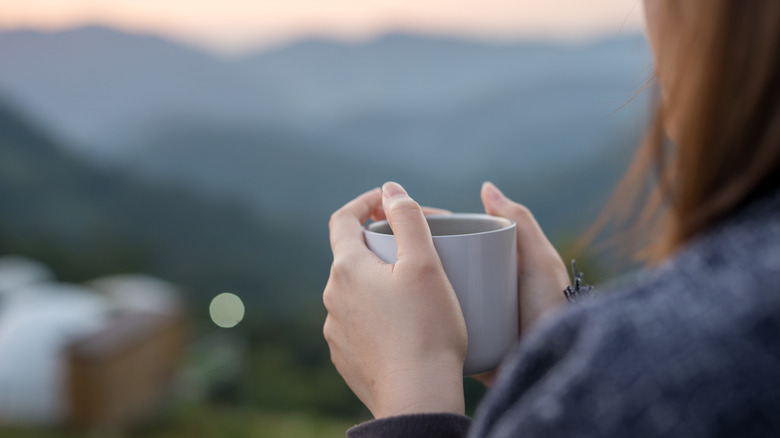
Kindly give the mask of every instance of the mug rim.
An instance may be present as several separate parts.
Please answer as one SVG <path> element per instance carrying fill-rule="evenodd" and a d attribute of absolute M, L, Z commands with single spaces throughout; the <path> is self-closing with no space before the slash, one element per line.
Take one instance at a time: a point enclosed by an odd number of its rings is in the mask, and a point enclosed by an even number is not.
<path fill-rule="evenodd" d="M 433 235 L 432 238 L 434 239 L 457 238 L 467 236 L 474 236 L 501 232 L 511 229 L 516 228 L 516 222 L 506 218 L 480 213 L 453 213 L 449 214 L 443 214 L 427 215 L 425 219 L 434 219 L 453 220 L 461 218 L 468 219 L 479 219 L 483 220 L 487 219 L 504 224 L 501 228 L 492 230 L 481 231 L 472 233 L 455 234 L 445 235 Z M 394 237 L 395 235 L 374 231 L 370 228 L 388 225 L 388 221 L 386 220 L 377 221 L 364 225 L 363 229 L 365 233 L 369 233 L 373 235 Z"/>

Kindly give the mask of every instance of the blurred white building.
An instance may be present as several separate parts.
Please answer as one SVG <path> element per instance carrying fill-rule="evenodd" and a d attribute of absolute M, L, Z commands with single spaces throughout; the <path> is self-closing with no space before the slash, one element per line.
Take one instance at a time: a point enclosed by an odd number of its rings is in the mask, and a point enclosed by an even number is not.
<path fill-rule="evenodd" d="M 173 315 L 182 312 L 181 290 L 177 285 L 148 275 L 140 274 L 125 274 L 98 278 L 87 283 L 88 286 L 100 292 L 109 298 L 112 304 L 117 310 L 146 312 L 164 315 Z"/>
<path fill-rule="evenodd" d="M 182 314 L 178 289 L 172 284 L 146 276 L 120 276 L 103 278 L 90 283 L 91 287 L 52 282 L 54 277 L 50 270 L 40 263 L 17 257 L 1 257 L 0 262 L 0 424 L 56 425 L 64 423 L 121 425 L 138 418 L 156 400 L 175 369 L 183 341 Z"/>
<path fill-rule="evenodd" d="M 109 300 L 99 294 L 84 287 L 50 282 L 54 275 L 41 264 L 15 257 L 0 259 L 0 286 L 2 290 L 2 300 L 0 304 L 0 423 L 12 424 L 25 423 L 54 424 L 62 421 L 66 413 L 65 379 L 62 356 L 65 346 L 75 339 L 105 327 L 110 311 Z"/>
<path fill-rule="evenodd" d="M 26 285 L 45 282 L 54 280 L 54 275 L 48 267 L 41 263 L 27 258 L 16 256 L 5 256 L 0 258 L 0 305 L 2 305 L 2 301 L 5 296 L 12 293 L 20 287 Z"/>

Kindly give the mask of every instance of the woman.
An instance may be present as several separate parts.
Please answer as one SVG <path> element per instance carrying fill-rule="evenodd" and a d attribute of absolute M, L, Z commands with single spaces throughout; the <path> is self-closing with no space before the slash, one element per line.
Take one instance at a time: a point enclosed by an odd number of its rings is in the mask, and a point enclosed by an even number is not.
<path fill-rule="evenodd" d="M 657 166 L 656 185 L 637 224 L 653 239 L 648 249 L 658 263 L 642 272 L 631 285 L 567 306 L 561 292 L 569 282 L 563 263 L 527 209 L 507 199 L 489 182 L 482 187 L 482 199 L 487 213 L 512 219 L 518 223 L 519 297 L 521 309 L 521 342 L 505 360 L 498 376 L 473 421 L 464 416 L 461 372 L 467 341 L 461 311 L 436 254 L 421 209 L 398 184 L 390 183 L 360 196 L 333 214 L 330 225 L 334 263 L 323 297 L 328 314 L 323 330 L 336 368 L 377 419 L 351 428 L 348 436 L 594 436 L 780 436 L 780 334 L 780 79 L 780 2 L 733 0 L 644 0 L 647 27 L 662 93 L 655 122 L 629 174 L 635 193 L 642 193 L 642 168 Z M 397 264 L 385 265 L 364 246 L 360 225 L 372 215 L 387 216 L 399 243 Z"/>

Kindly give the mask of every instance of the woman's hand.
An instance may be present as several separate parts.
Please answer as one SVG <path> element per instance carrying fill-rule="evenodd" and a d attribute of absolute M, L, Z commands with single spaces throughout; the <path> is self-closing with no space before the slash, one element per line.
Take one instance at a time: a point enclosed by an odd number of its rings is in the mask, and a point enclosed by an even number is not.
<path fill-rule="evenodd" d="M 517 222 L 518 282 L 518 296 L 520 331 L 521 336 L 543 316 L 557 309 L 566 302 L 563 290 L 571 283 L 566 268 L 559 254 L 547 238 L 531 213 L 526 207 L 510 200 L 492 183 L 486 182 L 482 186 L 481 196 L 486 212 L 491 215 L 506 218 Z"/>
<path fill-rule="evenodd" d="M 517 223 L 518 279 L 518 297 L 520 336 L 527 332 L 539 319 L 559 308 L 566 301 L 563 291 L 570 283 L 566 268 L 559 254 L 546 237 L 531 213 L 525 206 L 516 203 L 505 197 L 501 191 L 489 181 L 482 185 L 481 196 L 486 212 L 491 215 L 507 218 Z M 475 376 L 475 379 L 490 387 L 495 376 L 495 371 Z"/>
<path fill-rule="evenodd" d="M 386 183 L 381 192 L 377 189 L 364 193 L 331 215 L 330 236 L 334 259 L 329 280 L 323 294 L 323 301 L 328 312 L 323 331 L 330 348 L 332 362 L 353 391 L 377 418 L 410 413 L 447 412 L 464 414 L 462 371 L 467 345 L 466 328 L 457 298 L 443 270 L 421 208 L 409 197 L 401 186 L 395 183 Z M 367 248 L 364 241 L 362 224 L 377 212 L 386 216 L 395 234 L 398 248 L 398 261 L 394 264 L 385 264 Z"/>

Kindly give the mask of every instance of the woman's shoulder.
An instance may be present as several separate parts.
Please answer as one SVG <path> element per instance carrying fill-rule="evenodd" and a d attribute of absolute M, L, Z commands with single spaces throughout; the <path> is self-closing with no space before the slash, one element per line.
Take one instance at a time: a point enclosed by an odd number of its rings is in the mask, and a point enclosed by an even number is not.
<path fill-rule="evenodd" d="M 633 282 L 574 305 L 546 321 L 523 341 L 504 365 L 495 387 L 478 413 L 473 436 L 498 436 L 574 434 L 581 436 L 625 435 L 652 436 L 664 435 L 707 436 L 721 429 L 744 427 L 750 419 L 753 434 L 778 433 L 780 423 L 762 419 L 780 399 L 780 373 L 780 289 L 776 286 L 780 270 L 780 196 L 773 196 L 692 242 L 682 251 L 663 264 L 638 275 Z"/>

